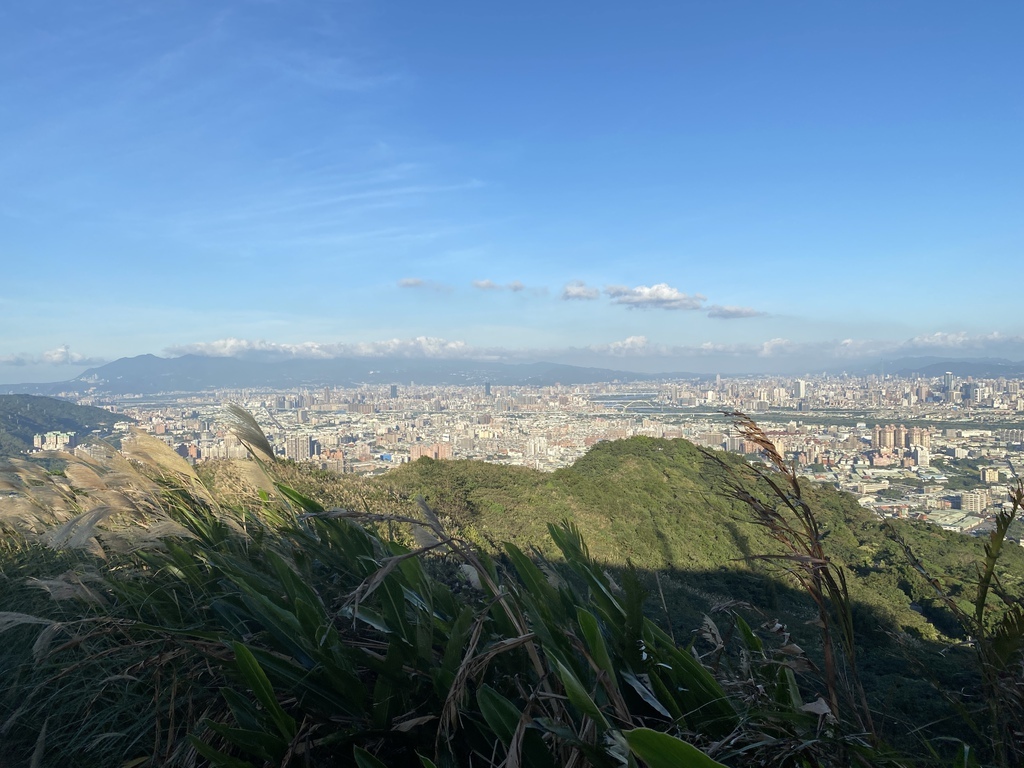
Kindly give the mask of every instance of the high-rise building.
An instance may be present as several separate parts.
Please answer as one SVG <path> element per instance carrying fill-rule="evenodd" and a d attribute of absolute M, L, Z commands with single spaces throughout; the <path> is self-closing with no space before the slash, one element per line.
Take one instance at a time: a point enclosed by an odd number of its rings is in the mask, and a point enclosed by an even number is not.
<path fill-rule="evenodd" d="M 988 492 L 984 489 L 972 491 L 966 491 L 962 493 L 960 498 L 961 504 L 961 510 L 967 512 L 982 512 L 988 505 Z"/>
<path fill-rule="evenodd" d="M 484 392 L 485 396 L 490 397 L 492 393 L 491 390 L 491 384 L 488 382 L 486 382 L 484 388 Z"/>
<path fill-rule="evenodd" d="M 980 481 L 986 483 L 995 483 L 999 482 L 1000 476 L 999 469 L 992 467 L 980 469 Z"/>
<path fill-rule="evenodd" d="M 912 452 L 912 455 L 916 463 L 920 467 L 926 467 L 930 466 L 930 453 L 928 449 L 922 446 L 915 446 Z"/>
<path fill-rule="evenodd" d="M 453 452 L 451 444 L 442 442 L 428 445 L 419 444 L 411 447 L 410 452 L 410 460 L 415 461 L 420 458 L 427 457 L 436 460 L 452 459 Z"/>
<path fill-rule="evenodd" d="M 392 384 L 390 388 L 390 395 L 391 399 L 396 399 L 398 396 L 398 387 L 396 384 Z"/>
<path fill-rule="evenodd" d="M 77 444 L 76 433 L 72 432 L 51 431 L 44 434 L 38 434 L 34 436 L 33 444 L 35 448 L 50 451 L 68 451 L 75 448 Z"/>
<path fill-rule="evenodd" d="M 312 453 L 312 439 L 307 435 L 294 435 L 286 438 L 285 445 L 286 457 L 295 461 L 301 461 L 310 460 Z"/>
<path fill-rule="evenodd" d="M 881 426 L 876 425 L 873 430 L 872 439 L 872 447 L 875 449 L 890 449 L 895 447 L 895 441 L 896 429 L 892 424 Z"/>

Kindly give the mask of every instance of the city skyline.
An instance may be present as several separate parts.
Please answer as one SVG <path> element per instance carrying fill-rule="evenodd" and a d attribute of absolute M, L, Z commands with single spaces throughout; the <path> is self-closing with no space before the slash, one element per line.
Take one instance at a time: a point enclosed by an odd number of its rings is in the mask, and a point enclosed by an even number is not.
<path fill-rule="evenodd" d="M 381 356 L 559 362 L 642 372 L 816 372 L 910 356 L 1024 358 L 1024 324 L 1014 279 L 1023 257 L 1024 108 L 1016 95 L 1024 52 L 1017 42 L 1024 7 L 1004 1 L 969 10 L 951 2 L 831 7 L 658 3 L 633 11 L 608 3 L 482 9 L 471 4 L 229 3 L 219 6 L 60 2 L 0 10 L 0 251 L 5 267 L 0 302 L 0 384 L 67 380 L 100 363 L 138 354 L 297 357 Z"/>

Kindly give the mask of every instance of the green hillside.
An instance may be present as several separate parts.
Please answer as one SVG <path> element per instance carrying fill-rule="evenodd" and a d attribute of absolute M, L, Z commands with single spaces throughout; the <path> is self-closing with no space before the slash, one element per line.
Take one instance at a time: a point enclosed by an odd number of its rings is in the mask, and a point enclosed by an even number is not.
<path fill-rule="evenodd" d="M 585 532 L 592 554 L 611 565 L 624 565 L 627 560 L 640 569 L 701 573 L 702 583 L 729 582 L 724 573 L 766 574 L 775 571 L 749 557 L 779 552 L 762 527 L 754 524 L 746 507 L 731 498 L 731 486 L 739 480 L 752 484 L 755 478 L 742 458 L 727 454 L 709 455 L 686 441 L 640 438 L 599 444 L 572 466 L 552 473 L 467 461 L 434 461 L 422 458 L 377 480 L 408 499 L 420 495 L 464 535 L 478 543 L 512 541 L 522 547 L 551 548 L 546 542 L 547 525 L 569 518 Z M 881 615 L 894 629 L 925 639 L 936 639 L 954 629 L 934 598 L 934 591 L 921 579 L 891 536 L 888 526 L 856 503 L 854 496 L 823 486 L 807 485 L 805 492 L 820 520 L 829 556 L 848 567 L 852 596 Z M 984 556 L 983 542 L 926 524 L 893 521 L 890 526 L 957 591 L 975 578 L 975 566 Z M 1024 572 L 1024 550 L 1010 548 L 1005 555 L 1011 587 L 1017 587 Z"/>
<path fill-rule="evenodd" d="M 32 447 L 34 435 L 53 431 L 76 432 L 80 436 L 84 436 L 96 430 L 105 433 L 110 431 L 115 422 L 129 420 L 125 416 L 113 414 L 103 409 L 90 406 L 80 406 L 66 401 L 53 398 L 27 395 L 0 395 L 0 455 L 17 455 Z"/>
<path fill-rule="evenodd" d="M 980 624 L 970 623 L 987 549 L 980 542 L 927 526 L 898 524 L 889 529 L 848 496 L 823 487 L 785 487 L 785 472 L 759 473 L 738 457 L 704 451 L 684 441 L 641 438 L 599 444 L 573 466 L 553 473 L 474 462 L 420 460 L 376 479 L 337 477 L 289 462 L 223 462 L 203 466 L 200 477 L 158 440 L 141 435 L 116 455 L 51 476 L 22 462 L 3 475 L 9 496 L 0 499 L 0 526 L 8 529 L 2 565 L 0 631 L 10 630 L 0 672 L 12 683 L 0 693 L 0 747 L 29 760 L 43 737 L 48 758 L 78 765 L 280 765 L 299 756 L 310 765 L 522 765 L 943 765 L 965 744 L 986 763 L 1014 765 L 1020 750 L 991 744 L 1024 725 L 1016 695 L 1024 627 L 1020 607 L 1024 555 L 1016 545 L 1001 551 Z M 805 555 L 781 542 L 783 526 L 800 524 L 786 500 L 811 511 L 815 533 Z M 773 527 L 757 524 L 757 509 L 779 515 Z M 813 591 L 823 576 L 849 589 Z M 921 573 L 934 576 L 942 597 Z"/>

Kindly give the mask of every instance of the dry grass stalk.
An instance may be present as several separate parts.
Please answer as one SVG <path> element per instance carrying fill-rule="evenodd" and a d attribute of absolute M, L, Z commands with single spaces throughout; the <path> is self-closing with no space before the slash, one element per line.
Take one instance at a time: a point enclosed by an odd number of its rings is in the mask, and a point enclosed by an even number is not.
<path fill-rule="evenodd" d="M 782 554 L 754 556 L 755 558 L 776 563 L 793 576 L 816 605 L 824 659 L 824 678 L 833 715 L 839 717 L 842 690 L 847 689 L 852 712 L 860 726 L 874 741 L 876 737 L 869 704 L 858 674 L 852 606 L 843 569 L 831 562 L 823 546 L 823 538 L 816 515 L 804 498 L 797 476 L 767 436 L 753 420 L 738 411 L 725 414 L 732 418 L 742 437 L 757 446 L 768 460 L 770 472 L 752 466 L 755 479 L 769 490 L 768 501 L 756 496 L 734 481 L 731 486 L 732 495 L 753 513 L 754 522 L 761 526 L 784 550 Z M 845 656 L 849 685 L 843 686 L 835 652 L 836 638 Z M 721 465 L 722 459 L 708 454 Z"/>

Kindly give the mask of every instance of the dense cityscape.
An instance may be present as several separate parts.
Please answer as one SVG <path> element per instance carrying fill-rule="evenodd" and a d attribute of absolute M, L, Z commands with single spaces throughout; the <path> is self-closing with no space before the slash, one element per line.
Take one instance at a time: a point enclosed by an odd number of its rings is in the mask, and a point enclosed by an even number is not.
<path fill-rule="evenodd" d="M 254 413 L 279 456 L 336 473 L 379 474 L 407 461 L 466 459 L 527 466 L 548 471 L 571 464 L 597 442 L 638 436 L 687 439 L 706 448 L 726 450 L 756 459 L 757 447 L 746 442 L 727 414 L 738 411 L 751 415 L 801 475 L 858 495 L 861 504 L 883 516 L 920 518 L 959 532 L 982 533 L 1004 500 L 1007 481 L 1018 476 L 1024 449 L 1024 381 L 1008 379 L 961 379 L 950 374 L 934 379 L 832 376 L 799 379 L 754 377 L 566 386 L 420 386 L 415 384 L 278 391 L 241 389 L 195 393 L 78 397 L 79 404 L 98 405 L 136 419 L 141 428 L 164 440 L 189 462 L 245 458 L 246 450 L 224 425 L 223 404 L 236 402 Z M 36 436 L 36 448 L 90 450 L 81 436 L 59 432 Z"/>

